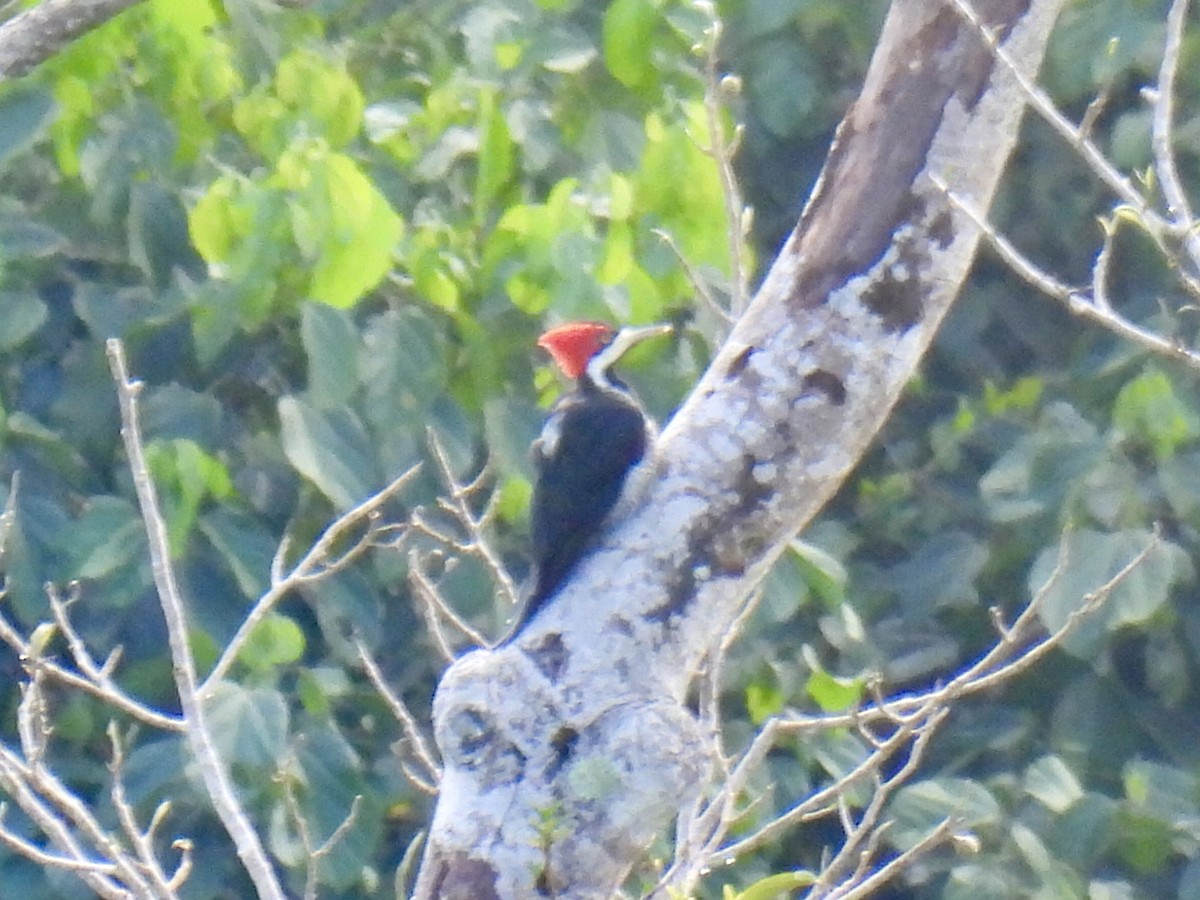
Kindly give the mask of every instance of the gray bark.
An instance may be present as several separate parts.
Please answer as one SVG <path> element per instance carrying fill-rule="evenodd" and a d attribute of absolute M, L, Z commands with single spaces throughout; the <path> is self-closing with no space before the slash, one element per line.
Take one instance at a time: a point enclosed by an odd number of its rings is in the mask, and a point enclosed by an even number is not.
<path fill-rule="evenodd" d="M 22 12 L 0 25 L 0 81 L 24 75 L 41 63 L 57 53 L 70 43 L 141 0 L 44 0 L 39 5 Z"/>
<path fill-rule="evenodd" d="M 611 896 L 650 842 L 701 789 L 711 768 L 710 751 L 684 701 L 696 672 L 745 599 L 789 541 L 837 489 L 887 417 L 967 275 L 979 238 L 978 229 L 948 201 L 939 183 L 976 209 L 988 208 L 1015 140 L 1025 100 L 1013 74 L 953 7 L 933 0 L 895 0 L 860 95 L 845 118 L 805 212 L 752 302 L 692 395 L 665 429 L 641 503 L 613 527 L 552 604 L 508 647 L 470 652 L 444 674 L 434 705 L 435 732 L 446 766 L 417 891 L 421 898 L 598 898 Z M 976 0 L 975 6 L 1025 76 L 1035 74 L 1061 0 Z"/>

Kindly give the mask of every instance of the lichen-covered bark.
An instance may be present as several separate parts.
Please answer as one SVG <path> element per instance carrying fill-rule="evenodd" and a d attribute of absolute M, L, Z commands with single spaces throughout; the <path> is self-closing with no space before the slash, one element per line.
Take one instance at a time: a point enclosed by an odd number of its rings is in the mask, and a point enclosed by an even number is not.
<path fill-rule="evenodd" d="M 0 81 L 21 76 L 60 51 L 68 44 L 142 0 L 44 0 L 40 4 L 22 12 L 0 25 Z"/>
<path fill-rule="evenodd" d="M 642 504 L 612 530 L 547 610 L 504 650 L 473 652 L 447 671 L 434 704 L 436 736 L 447 765 L 417 893 L 428 898 L 608 898 L 648 843 L 701 788 L 710 754 L 685 701 L 691 678 L 744 599 L 790 539 L 824 504 L 866 449 L 916 367 L 966 275 L 980 235 L 936 185 L 944 184 L 976 208 L 987 208 L 1014 142 L 1024 99 L 1015 80 L 978 34 L 950 5 L 930 0 L 895 0 L 860 97 L 845 118 L 811 201 L 755 298 L 693 394 L 665 430 Z M 976 0 L 976 9 L 1027 75 L 1036 70 L 1061 0 Z"/>

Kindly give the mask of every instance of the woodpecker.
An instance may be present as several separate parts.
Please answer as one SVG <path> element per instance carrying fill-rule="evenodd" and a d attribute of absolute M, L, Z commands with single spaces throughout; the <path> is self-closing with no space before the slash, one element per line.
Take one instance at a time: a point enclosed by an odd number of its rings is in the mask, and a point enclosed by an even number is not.
<path fill-rule="evenodd" d="M 556 593 L 581 557 L 586 553 L 627 488 L 632 488 L 630 474 L 650 455 L 658 429 L 627 387 L 615 375 L 612 368 L 630 348 L 646 339 L 671 333 L 672 324 L 620 329 L 602 323 L 582 322 L 559 326 L 544 333 L 536 343 L 549 353 L 564 375 L 575 382 L 574 388 L 555 403 L 532 450 L 537 476 L 531 504 L 533 570 L 525 606 L 501 643 L 511 640 L 534 614 Z"/>

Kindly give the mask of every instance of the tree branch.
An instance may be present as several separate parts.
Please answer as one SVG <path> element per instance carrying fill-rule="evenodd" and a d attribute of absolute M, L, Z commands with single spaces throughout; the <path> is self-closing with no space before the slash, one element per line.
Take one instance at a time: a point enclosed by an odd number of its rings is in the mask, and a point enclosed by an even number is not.
<path fill-rule="evenodd" d="M 138 4 L 143 0 L 45 0 L 37 5 L 18 14 L 0 26 L 0 81 L 22 76 L 60 51 L 70 43 L 129 8 Z"/>
<path fill-rule="evenodd" d="M 743 601 L 793 537 L 839 487 L 886 418 L 929 344 L 968 272 L 980 235 L 979 227 L 947 201 L 934 178 L 983 209 L 990 203 L 1016 136 L 1025 96 L 1016 76 L 1032 80 L 1061 0 L 993 0 L 984 21 L 990 42 L 947 3 L 895 0 L 860 95 L 847 115 L 800 222 L 705 376 L 661 436 L 646 489 L 628 516 L 604 534 L 554 600 L 504 649 L 466 654 L 444 676 L 434 703 L 435 735 L 445 764 L 440 794 L 416 896 L 439 897 L 452 888 L 481 899 L 537 895 L 609 896 L 660 829 L 693 801 L 711 770 L 712 751 L 686 700 L 702 661 L 728 631 Z M 563 826 L 546 831 L 547 817 Z"/>
<path fill-rule="evenodd" d="M 148 540 L 153 576 L 166 623 L 176 686 L 186 727 L 185 734 L 208 794 L 262 900 L 284 900 L 284 893 L 259 837 L 237 798 L 235 786 L 217 751 L 197 685 L 195 663 L 190 646 L 184 601 L 171 560 L 166 525 L 161 513 L 154 484 L 145 457 L 140 428 L 137 402 L 142 383 L 130 379 L 121 342 L 116 338 L 106 341 L 111 372 L 117 385 L 122 427 L 121 431 Z"/>

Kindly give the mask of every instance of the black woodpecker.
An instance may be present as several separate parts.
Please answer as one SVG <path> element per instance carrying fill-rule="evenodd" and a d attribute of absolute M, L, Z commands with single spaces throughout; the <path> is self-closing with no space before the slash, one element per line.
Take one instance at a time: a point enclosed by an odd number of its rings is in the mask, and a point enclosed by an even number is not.
<path fill-rule="evenodd" d="M 533 569 L 526 604 L 501 643 L 509 642 L 561 587 L 578 561 L 587 552 L 632 479 L 626 478 L 650 454 L 658 429 L 629 390 L 613 373 L 613 367 L 630 348 L 647 339 L 668 334 L 675 328 L 667 324 L 617 330 L 604 323 L 586 322 L 561 325 L 542 334 L 537 345 L 548 352 L 565 376 L 575 381 L 574 389 L 557 400 L 532 451 L 537 477 L 531 504 Z"/>

